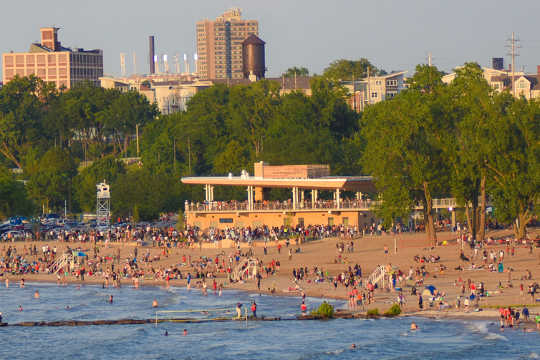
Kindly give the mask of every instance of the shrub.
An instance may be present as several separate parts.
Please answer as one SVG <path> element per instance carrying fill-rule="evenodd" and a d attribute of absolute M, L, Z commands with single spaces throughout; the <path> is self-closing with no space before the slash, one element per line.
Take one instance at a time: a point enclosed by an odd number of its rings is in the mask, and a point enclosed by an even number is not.
<path fill-rule="evenodd" d="M 387 316 L 396 316 L 400 314 L 401 313 L 401 309 L 399 305 L 400 304 L 394 303 L 391 308 L 384 314 Z"/>
<path fill-rule="evenodd" d="M 312 312 L 312 315 L 321 316 L 319 317 L 326 318 L 332 318 L 334 314 L 334 307 L 326 302 L 325 300 L 319 307 L 317 310 Z"/>
<path fill-rule="evenodd" d="M 369 309 L 367 312 L 367 316 L 370 317 L 375 317 L 380 315 L 379 312 L 378 308 L 373 308 L 375 309 Z"/>

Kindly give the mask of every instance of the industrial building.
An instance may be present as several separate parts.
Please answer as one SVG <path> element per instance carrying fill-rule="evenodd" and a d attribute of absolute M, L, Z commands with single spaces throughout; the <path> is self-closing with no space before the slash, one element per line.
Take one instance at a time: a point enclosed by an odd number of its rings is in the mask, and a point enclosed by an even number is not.
<path fill-rule="evenodd" d="M 241 18 L 241 10 L 237 8 L 228 10 L 222 15 L 218 17 L 214 21 L 208 20 L 199 21 L 196 25 L 198 62 L 197 60 L 198 74 L 201 79 L 239 79 L 244 77 L 244 64 L 243 43 L 251 34 L 258 36 L 258 21 L 254 20 L 245 20 Z"/>
<path fill-rule="evenodd" d="M 25 76 L 34 75 L 47 82 L 54 83 L 58 89 L 63 88 L 68 89 L 83 81 L 88 81 L 99 87 L 99 79 L 103 74 L 103 54 L 102 50 L 86 50 L 79 48 L 74 49 L 63 47 L 58 39 L 58 32 L 59 28 L 53 27 L 40 28 L 41 34 L 41 43 L 32 43 L 28 52 L 14 53 L 12 52 L 3 54 L 3 64 L 2 68 L 3 78 L 3 83 L 5 84 L 12 80 L 15 76 Z"/>
<path fill-rule="evenodd" d="M 211 81 L 201 81 L 191 75 L 179 74 L 157 74 L 153 75 L 135 75 L 117 78 L 113 77 L 100 77 L 101 87 L 109 89 L 116 89 L 122 91 L 136 91 L 144 95 L 151 104 L 155 103 L 161 113 L 165 115 L 186 110 L 187 102 L 198 92 L 213 85 Z"/>

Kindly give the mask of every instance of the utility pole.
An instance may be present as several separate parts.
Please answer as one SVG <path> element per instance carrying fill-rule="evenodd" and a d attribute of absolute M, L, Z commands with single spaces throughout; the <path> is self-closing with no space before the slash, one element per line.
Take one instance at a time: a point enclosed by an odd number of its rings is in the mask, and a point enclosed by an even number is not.
<path fill-rule="evenodd" d="M 352 97 L 353 105 L 353 109 L 356 113 L 357 111 L 356 104 L 356 100 L 355 83 L 355 74 L 353 70 L 352 77 L 352 89 L 353 99 Z"/>
<path fill-rule="evenodd" d="M 519 39 L 516 39 L 515 34 L 513 31 L 510 39 L 506 39 L 509 43 L 506 47 L 510 48 L 510 53 L 506 55 L 511 55 L 511 71 L 512 91 L 512 95 L 516 97 L 515 86 L 515 57 L 520 55 L 517 52 L 517 50 L 522 47 L 519 44 Z"/>
<path fill-rule="evenodd" d="M 136 143 L 137 153 L 137 157 L 139 157 L 139 150 L 140 152 L 139 143 L 139 124 L 136 124 Z"/>
<path fill-rule="evenodd" d="M 191 152 L 190 137 L 188 137 L 188 165 L 189 173 L 191 176 Z"/>
<path fill-rule="evenodd" d="M 371 103 L 371 99 L 370 82 L 370 68 L 368 65 L 367 70 L 367 80 L 368 78 L 367 85 L 367 93 L 368 91 L 367 98 L 367 104 L 369 104 Z"/>
<path fill-rule="evenodd" d="M 428 54 L 428 66 L 431 67 L 432 65 L 432 55 L 430 51 Z"/>
<path fill-rule="evenodd" d="M 175 174 L 176 172 L 176 151 L 175 138 L 173 138 L 173 170 Z"/>

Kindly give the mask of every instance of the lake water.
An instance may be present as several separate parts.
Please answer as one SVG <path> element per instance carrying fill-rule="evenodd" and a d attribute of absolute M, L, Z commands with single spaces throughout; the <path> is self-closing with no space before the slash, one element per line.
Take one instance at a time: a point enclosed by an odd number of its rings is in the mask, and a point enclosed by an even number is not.
<path fill-rule="evenodd" d="M 193 324 L 167 323 L 154 324 L 69 327 L 0 327 L 0 359 L 255 359 L 465 359 L 527 359 L 540 357 L 540 334 L 514 330 L 499 332 L 496 324 L 486 321 L 441 321 L 415 318 L 421 329 L 415 332 L 409 330 L 411 318 L 376 320 L 288 321 L 264 322 L 224 322 Z M 23 290 L 13 283 L 7 290 L 2 284 L 0 288 L 0 308 L 5 322 L 73 320 L 94 320 L 132 318 L 146 319 L 156 317 L 151 304 L 154 298 L 158 300 L 161 310 L 174 310 L 234 308 L 238 301 L 247 306 L 254 298 L 258 305 L 258 315 L 290 318 L 299 313 L 300 298 L 262 296 L 234 291 L 224 291 L 221 298 L 211 292 L 205 297 L 197 290 L 188 291 L 184 288 L 164 288 L 148 287 L 134 289 L 130 287 L 102 289 L 101 286 L 86 285 L 79 288 L 75 285 L 60 287 L 54 284 L 27 284 Z M 160 314 L 160 317 L 211 316 L 203 313 L 179 314 Z M 308 308 L 316 308 L 323 300 L 307 298 Z M 36 289 L 40 291 L 40 299 L 34 299 L 33 295 Z M 338 307 L 345 306 L 341 301 L 330 301 Z M 107 302 L 109 295 L 114 297 L 113 305 Z M 349 348 L 352 342 L 358 346 L 354 351 Z M 188 330 L 188 336 L 183 336 L 183 328 Z M 233 316 L 219 311 L 218 315 Z M 20 304 L 24 311 L 17 311 Z"/>

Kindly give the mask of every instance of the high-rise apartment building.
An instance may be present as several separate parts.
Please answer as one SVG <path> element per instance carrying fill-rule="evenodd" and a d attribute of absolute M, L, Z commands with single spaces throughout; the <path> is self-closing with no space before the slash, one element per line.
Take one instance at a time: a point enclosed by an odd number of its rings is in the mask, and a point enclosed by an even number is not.
<path fill-rule="evenodd" d="M 4 84 L 8 83 L 16 76 L 23 76 L 34 75 L 45 81 L 55 83 L 58 88 L 64 87 L 69 89 L 79 82 L 85 81 L 89 81 L 98 86 L 100 85 L 99 78 L 103 76 L 103 54 L 102 50 L 85 50 L 80 48 L 74 49 L 63 47 L 58 40 L 58 28 L 52 27 L 41 28 L 41 42 L 31 44 L 29 52 L 23 53 L 4 53 L 2 71 Z"/>
<path fill-rule="evenodd" d="M 237 8 L 228 10 L 222 15 L 217 17 L 215 21 L 205 20 L 197 22 L 196 26 L 197 40 L 197 52 L 198 56 L 197 67 L 198 73 L 201 79 L 240 79 L 244 77 L 243 72 L 243 54 L 242 43 L 249 35 L 253 34 L 258 36 L 258 21 L 254 20 L 245 20 L 241 19 L 241 10 Z"/>

